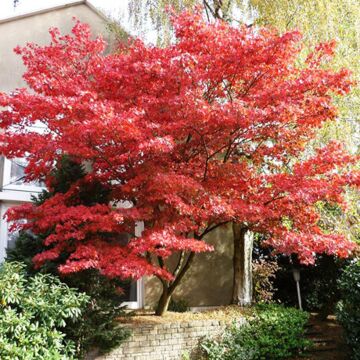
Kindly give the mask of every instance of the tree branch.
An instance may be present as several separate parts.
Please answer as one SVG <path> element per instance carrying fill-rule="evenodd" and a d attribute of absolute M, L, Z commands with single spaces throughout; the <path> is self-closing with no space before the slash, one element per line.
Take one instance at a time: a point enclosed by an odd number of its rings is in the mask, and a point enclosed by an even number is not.
<path fill-rule="evenodd" d="M 228 223 L 228 221 L 223 221 L 225 222 L 221 222 L 212 226 L 206 228 L 202 234 L 201 237 L 202 238 L 207 234 L 219 227 Z"/>
<path fill-rule="evenodd" d="M 187 271 L 191 265 L 195 257 L 195 252 L 191 252 L 186 260 L 185 264 L 179 272 L 177 276 L 168 288 L 168 293 L 171 295 L 184 276 Z"/>
<path fill-rule="evenodd" d="M 175 278 L 178 274 L 184 261 L 185 257 L 185 253 L 186 252 L 182 251 L 181 250 L 178 263 L 174 271 L 173 270 L 173 275 Z"/>

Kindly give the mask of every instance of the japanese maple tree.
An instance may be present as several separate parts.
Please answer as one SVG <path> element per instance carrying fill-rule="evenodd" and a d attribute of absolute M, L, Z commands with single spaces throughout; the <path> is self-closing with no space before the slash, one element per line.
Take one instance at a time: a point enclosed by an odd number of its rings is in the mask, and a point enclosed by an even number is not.
<path fill-rule="evenodd" d="M 355 245 L 340 234 L 323 232 L 319 227 L 316 205 L 320 201 L 345 205 L 342 195 L 345 187 L 358 185 L 358 175 L 348 169 L 357 159 L 344 152 L 340 143 L 331 143 L 311 155 L 303 152 L 324 122 L 337 117 L 332 95 L 344 95 L 351 86 L 348 70 L 334 71 L 326 67 L 326 60 L 333 54 L 334 43 L 319 44 L 308 58 L 306 67 L 296 66 L 301 47 L 301 35 L 296 31 L 282 34 L 270 29 L 235 28 L 224 22 L 205 23 L 200 14 L 184 13 L 174 19 L 176 43 L 163 48 L 148 46 L 138 40 L 115 54 L 104 54 L 106 43 L 101 38 L 91 39 L 89 27 L 78 22 L 70 35 L 61 36 L 56 28 L 51 30 L 51 44 L 47 46 L 30 45 L 15 50 L 22 56 L 27 69 L 23 77 L 31 90 L 19 89 L 10 94 L 1 94 L 1 151 L 9 158 L 26 156 L 29 161 L 26 171 L 26 180 L 42 180 L 51 188 L 51 173 L 64 154 L 87 167 L 87 175 L 79 181 L 101 183 L 111 188 L 110 203 L 85 205 L 76 202 L 82 184 L 74 183 L 67 192 L 57 194 L 38 206 L 24 205 L 8 211 L 8 220 L 28 219 L 16 226 L 41 234 L 50 233 L 44 242 L 48 249 L 34 257 L 37 266 L 68 253 L 67 261 L 59 268 L 64 274 L 94 267 L 107 276 L 136 279 L 146 275 L 156 275 L 164 287 L 156 314 L 164 313 L 175 289 L 194 260 L 195 253 L 212 250 L 206 242 L 206 234 L 231 221 L 265 235 L 266 243 L 281 253 L 298 255 L 302 262 L 311 263 L 316 252 L 346 257 Z M 127 244 L 118 239 L 121 232 L 134 233 L 136 222 L 144 222 L 145 229 L 140 236 L 133 236 Z M 174 253 L 178 254 L 176 267 L 170 267 L 165 260 Z M 35 131 L 32 126 L 39 121 L 47 126 L 44 132 Z"/>

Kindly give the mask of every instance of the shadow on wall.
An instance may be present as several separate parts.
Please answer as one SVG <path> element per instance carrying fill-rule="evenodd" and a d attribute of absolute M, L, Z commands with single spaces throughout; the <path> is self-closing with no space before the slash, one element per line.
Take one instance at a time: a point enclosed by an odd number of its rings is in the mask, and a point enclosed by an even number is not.
<path fill-rule="evenodd" d="M 232 283 L 233 279 L 232 270 L 233 240 L 232 229 L 231 224 L 217 229 L 207 236 L 207 242 L 214 246 L 214 251 L 205 253 L 197 254 L 194 262 L 178 287 L 175 291 L 173 298 L 175 300 L 186 300 L 190 307 L 207 306 L 228 305 L 231 299 Z M 145 308 L 154 308 L 161 294 L 161 283 L 156 277 L 145 279 Z"/>

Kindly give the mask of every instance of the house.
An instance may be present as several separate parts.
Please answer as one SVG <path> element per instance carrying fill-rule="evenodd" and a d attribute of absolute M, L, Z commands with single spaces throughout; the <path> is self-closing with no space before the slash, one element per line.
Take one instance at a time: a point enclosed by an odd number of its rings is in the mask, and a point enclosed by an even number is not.
<path fill-rule="evenodd" d="M 111 36 L 107 29 L 107 18 L 87 1 L 75 1 L 62 5 L 6 19 L 0 20 L 0 91 L 8 92 L 20 87 L 26 86 L 22 78 L 24 68 L 20 57 L 14 54 L 13 49 L 18 45 L 22 46 L 29 42 L 40 44 L 45 44 L 51 41 L 47 30 L 51 27 L 58 27 L 62 33 L 69 33 L 74 23 L 73 17 L 90 25 L 94 35 L 100 34 L 111 43 Z M 232 243 L 228 228 L 219 228 L 211 236 L 210 242 L 217 249 L 212 253 L 197 254 L 197 259 L 175 293 L 174 298 L 187 301 L 191 307 L 210 306 L 228 304 L 231 298 L 232 278 Z M 25 159 L 8 160 L 2 157 L 0 164 L 0 260 L 3 260 L 6 254 L 6 248 L 13 245 L 16 235 L 8 232 L 8 225 L 2 217 L 9 207 L 31 201 L 31 196 L 41 191 L 41 184 L 25 184 L 22 180 Z M 146 278 L 133 283 L 127 290 L 127 296 L 126 303 L 132 308 L 153 307 L 160 295 L 160 282 L 155 278 Z"/>

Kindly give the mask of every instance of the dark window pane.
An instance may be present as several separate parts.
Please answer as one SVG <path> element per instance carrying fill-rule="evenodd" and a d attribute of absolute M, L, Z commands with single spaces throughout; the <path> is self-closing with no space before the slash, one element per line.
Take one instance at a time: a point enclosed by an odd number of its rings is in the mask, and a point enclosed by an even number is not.
<path fill-rule="evenodd" d="M 19 235 L 18 232 L 14 232 L 10 233 L 9 231 L 8 235 L 7 248 L 11 249 L 15 247 L 15 243 L 18 236 Z"/>
<path fill-rule="evenodd" d="M 136 302 L 137 300 L 137 282 L 135 281 L 130 281 L 122 284 L 121 286 L 124 292 L 124 293 L 121 298 L 123 302 Z"/>
<path fill-rule="evenodd" d="M 135 281 L 126 281 L 121 283 L 121 285 L 120 285 L 124 292 L 122 296 L 121 295 L 121 300 L 125 302 L 136 302 L 137 300 L 137 282 Z M 131 238 L 131 234 L 125 233 L 121 233 L 117 235 L 118 237 L 117 239 L 120 244 L 120 245 L 124 246 L 128 244 Z"/>

